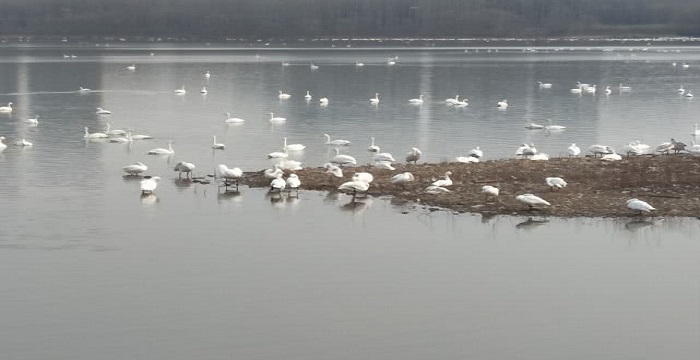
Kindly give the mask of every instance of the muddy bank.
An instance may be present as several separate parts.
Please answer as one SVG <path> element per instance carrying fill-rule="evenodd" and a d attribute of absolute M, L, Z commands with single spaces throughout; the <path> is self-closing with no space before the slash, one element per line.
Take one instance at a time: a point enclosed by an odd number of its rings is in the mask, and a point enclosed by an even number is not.
<path fill-rule="evenodd" d="M 325 174 L 325 168 L 310 168 L 296 171 L 302 183 L 301 188 L 309 190 L 334 191 L 342 183 L 349 180 L 355 172 L 369 172 L 375 176 L 368 193 L 375 196 L 386 195 L 393 196 L 395 201 L 406 201 L 447 208 L 455 211 L 494 214 L 530 215 L 535 214 L 571 217 L 575 216 L 606 217 L 635 216 L 626 206 L 626 199 L 638 198 L 649 203 L 657 209 L 650 216 L 700 216 L 700 157 L 682 155 L 634 156 L 615 162 L 605 162 L 592 157 L 578 158 L 557 158 L 546 161 L 535 161 L 516 159 L 485 161 L 470 164 L 458 163 L 442 163 L 410 165 L 396 164 L 396 170 L 381 170 L 368 165 L 345 168 L 343 179 Z M 449 187 L 450 193 L 435 195 L 426 193 L 425 189 L 433 180 L 442 176 L 447 170 L 452 172 L 453 185 Z M 536 210 L 529 210 L 527 206 L 515 200 L 515 195 L 532 193 L 550 202 L 551 206 Z M 252 187 L 269 187 L 270 181 L 261 172 L 245 173 L 245 184 Z M 545 183 L 545 177 L 560 176 L 568 182 L 568 187 L 553 192 Z M 403 185 L 395 185 L 390 182 L 391 176 L 407 171 L 412 172 L 416 181 Z M 500 196 L 487 202 L 481 191 L 482 185 L 491 185 L 500 188 Z"/>

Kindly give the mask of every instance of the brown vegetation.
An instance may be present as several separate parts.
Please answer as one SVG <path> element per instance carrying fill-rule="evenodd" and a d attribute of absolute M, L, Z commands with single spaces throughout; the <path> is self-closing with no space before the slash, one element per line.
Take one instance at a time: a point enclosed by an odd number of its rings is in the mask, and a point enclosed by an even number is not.
<path fill-rule="evenodd" d="M 460 163 L 449 163 L 406 165 L 395 165 L 396 171 L 380 170 L 370 166 L 359 166 L 344 169 L 345 175 L 343 179 L 330 177 L 323 168 L 313 168 L 296 171 L 302 183 L 301 188 L 310 190 L 333 191 L 343 182 L 348 181 L 356 171 L 373 173 L 375 179 L 368 190 L 370 195 L 392 195 L 397 202 L 401 200 L 451 209 L 462 212 L 472 212 L 486 214 L 537 214 L 561 216 L 601 216 L 614 217 L 635 215 L 626 206 L 626 199 L 637 198 L 646 201 L 657 209 L 650 214 L 656 216 L 700 216 L 700 157 L 676 155 L 630 157 L 616 162 L 605 162 L 594 157 L 578 158 L 558 158 L 547 161 L 534 161 L 517 159 L 499 160 L 468 164 Z M 454 184 L 449 187 L 450 193 L 435 195 L 426 193 L 425 188 L 434 180 L 442 176 L 447 171 L 451 171 Z M 515 195 L 532 193 L 550 202 L 551 206 L 536 210 L 529 210 L 527 206 L 515 200 Z M 245 173 L 245 184 L 254 187 L 267 187 L 271 183 L 261 172 Z M 411 172 L 417 180 L 404 186 L 391 184 L 391 176 L 406 171 Z M 563 177 L 569 185 L 561 190 L 550 190 L 544 179 L 553 176 Z M 491 185 L 501 189 L 498 198 L 486 200 L 480 189 L 485 185 Z"/>

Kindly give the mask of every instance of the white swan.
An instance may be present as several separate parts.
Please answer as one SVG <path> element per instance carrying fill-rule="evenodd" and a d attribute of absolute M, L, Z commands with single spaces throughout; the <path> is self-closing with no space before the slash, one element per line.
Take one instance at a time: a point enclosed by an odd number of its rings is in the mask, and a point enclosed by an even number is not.
<path fill-rule="evenodd" d="M 507 99 L 506 99 L 499 101 L 497 104 L 497 108 L 503 110 L 507 109 L 508 105 Z"/>
<path fill-rule="evenodd" d="M 558 131 L 565 130 L 566 128 L 566 126 L 552 124 L 552 119 L 547 119 L 548 123 L 549 124 L 544 127 L 546 129 L 544 130 L 554 131 Z"/>
<path fill-rule="evenodd" d="M 132 140 L 142 140 L 153 139 L 153 136 L 145 134 L 136 134 L 138 135 L 133 135 L 131 136 Z"/>
<path fill-rule="evenodd" d="M 148 155 L 170 155 L 174 154 L 174 150 L 172 148 L 171 142 L 168 142 L 168 147 L 167 149 L 163 148 L 158 148 L 152 149 L 147 152 Z"/>
<path fill-rule="evenodd" d="M 34 144 L 30 142 L 23 138 L 19 141 L 15 142 L 15 145 L 25 147 L 32 147 L 33 145 Z"/>
<path fill-rule="evenodd" d="M 594 95 L 596 94 L 597 86 L 598 85 L 594 85 L 590 87 L 587 87 L 585 90 L 585 92 L 588 94 Z"/>
<path fill-rule="evenodd" d="M 380 147 L 376 145 L 375 144 L 375 137 L 371 137 L 371 144 L 368 146 L 367 151 L 374 152 L 378 152 L 380 151 Z M 697 128 L 697 123 L 696 126 Z"/>
<path fill-rule="evenodd" d="M 527 144 L 525 143 L 517 149 L 516 150 L 515 155 L 517 156 L 521 156 L 525 157 L 528 156 L 532 156 L 536 154 L 537 150 L 534 144 Z"/>
<path fill-rule="evenodd" d="M 242 123 L 246 121 L 245 120 L 240 118 L 232 117 L 231 118 L 231 114 L 228 112 L 226 112 L 227 119 L 226 117 L 225 122 L 225 123 L 232 124 Z"/>
<path fill-rule="evenodd" d="M 39 116 L 37 115 L 36 114 L 34 118 L 27 118 L 25 121 L 25 123 L 32 125 L 36 125 L 40 122 L 38 120 Z"/>
<path fill-rule="evenodd" d="M 574 143 L 572 143 L 567 149 L 569 156 L 578 156 L 581 152 L 580 148 Z"/>
<path fill-rule="evenodd" d="M 217 143 L 216 136 L 217 135 L 213 135 L 213 138 L 212 149 L 217 150 L 224 150 L 225 148 L 225 144 L 221 143 Z"/>
<path fill-rule="evenodd" d="M 310 101 L 312 98 L 311 93 L 310 95 L 310 91 L 307 90 L 306 95 L 304 96 L 306 101 Z"/>
<path fill-rule="evenodd" d="M 335 155 L 331 160 L 331 162 L 342 166 L 343 165 L 356 165 L 357 163 L 355 158 L 349 155 L 344 155 L 340 154 L 340 151 L 337 147 L 333 150 L 335 151 Z"/>
<path fill-rule="evenodd" d="M 429 185 L 425 190 L 425 192 L 429 194 L 434 194 L 436 195 L 441 194 L 448 193 L 452 192 L 448 189 L 440 186 Z"/>
<path fill-rule="evenodd" d="M 174 93 L 178 95 L 182 95 L 186 94 L 186 90 L 184 85 L 179 89 L 174 90 Z"/>
<path fill-rule="evenodd" d="M 276 178 L 279 174 L 283 174 L 284 173 L 282 169 L 280 169 L 278 164 L 274 164 L 272 169 L 266 169 L 263 174 L 267 178 L 272 179 Z"/>
<path fill-rule="evenodd" d="M 379 93 L 375 93 L 375 97 L 374 98 L 370 98 L 369 100 L 371 104 L 378 104 L 380 102 Z"/>
<path fill-rule="evenodd" d="M 353 195 L 357 195 L 357 193 L 365 193 L 368 191 L 370 184 L 364 181 L 358 181 L 352 180 L 354 181 L 349 181 L 342 184 L 338 187 L 339 191 L 347 193 L 352 193 Z"/>
<path fill-rule="evenodd" d="M 599 155 L 609 154 L 613 153 L 614 150 L 609 146 L 597 144 L 596 144 L 589 146 L 589 151 L 594 154 L 594 158 L 595 157 Z"/>
<path fill-rule="evenodd" d="M 298 171 L 303 169 L 301 166 L 301 162 L 293 160 L 285 159 L 280 159 L 276 165 L 282 170 L 294 171 Z"/>
<path fill-rule="evenodd" d="M 0 113 L 11 113 L 12 111 L 12 103 L 10 102 L 6 104 L 8 105 L 6 106 L 0 106 Z"/>
<path fill-rule="evenodd" d="M 545 153 L 536 153 L 530 157 L 530 160 L 535 161 L 545 161 L 549 160 L 549 155 Z"/>
<path fill-rule="evenodd" d="M 89 133 L 88 131 L 88 127 L 84 127 L 84 138 L 89 139 L 107 138 L 108 136 L 107 134 L 101 133 L 95 132 L 97 133 Z"/>
<path fill-rule="evenodd" d="M 283 174 L 279 174 L 271 181 L 270 186 L 270 192 L 271 192 L 275 191 L 280 192 L 284 190 L 286 186 L 286 181 L 282 178 Z"/>
<path fill-rule="evenodd" d="M 533 130 L 539 130 L 544 129 L 545 126 L 540 124 L 534 123 L 527 123 L 525 126 L 526 129 Z"/>
<path fill-rule="evenodd" d="M 203 76 L 206 78 L 210 78 L 211 76 L 211 74 L 209 70 L 207 70 L 204 74 Z"/>
<path fill-rule="evenodd" d="M 495 197 L 499 195 L 500 191 L 499 189 L 493 186 L 489 185 L 486 185 L 482 187 L 481 192 L 485 194 L 486 200 L 487 202 L 489 196 L 493 196 Z"/>
<path fill-rule="evenodd" d="M 319 66 L 315 65 L 312 63 L 310 63 L 310 70 L 318 70 L 319 68 Z"/>
<path fill-rule="evenodd" d="M 343 173 L 342 169 L 338 166 L 331 163 L 326 163 L 322 166 L 326 169 L 325 173 L 336 177 L 341 178 L 343 177 Z"/>
<path fill-rule="evenodd" d="M 357 181 L 363 181 L 368 183 L 372 183 L 374 179 L 373 175 L 371 173 L 365 172 L 357 172 L 353 175 L 352 180 Z"/>
<path fill-rule="evenodd" d="M 325 97 L 321 98 L 319 100 L 321 106 L 325 106 L 329 104 L 329 99 Z"/>
<path fill-rule="evenodd" d="M 697 122 L 695 125 L 694 123 L 694 129 L 691 135 L 696 136 L 700 136 L 700 126 Z"/>
<path fill-rule="evenodd" d="M 422 95 L 419 95 L 419 98 L 414 98 L 407 100 L 412 104 L 419 105 L 424 103 L 424 95 L 420 94 Z"/>
<path fill-rule="evenodd" d="M 632 210 L 636 211 L 640 214 L 643 212 L 649 212 L 656 209 L 652 206 L 646 202 L 635 198 L 633 198 L 626 201 L 627 207 Z"/>
<path fill-rule="evenodd" d="M 300 151 L 305 149 L 306 147 L 305 145 L 297 143 L 298 144 L 287 144 L 287 139 L 288 138 L 284 137 L 284 143 L 283 148 L 284 150 L 293 151 Z"/>
<path fill-rule="evenodd" d="M 83 93 L 88 93 L 92 91 L 90 88 L 85 88 L 81 86 L 80 85 L 78 92 Z"/>
<path fill-rule="evenodd" d="M 618 161 L 622 160 L 622 157 L 618 154 L 616 153 L 614 149 L 610 147 L 610 148 L 612 152 L 601 156 L 601 160 L 606 161 Z"/>
<path fill-rule="evenodd" d="M 465 99 L 458 101 L 453 104 L 454 107 L 460 108 L 468 106 L 468 101 L 465 97 Z"/>
<path fill-rule="evenodd" d="M 684 85 L 682 85 L 677 89 L 677 93 L 680 95 L 684 95 L 686 90 L 684 89 Z"/>
<path fill-rule="evenodd" d="M 479 158 L 483 157 L 484 153 L 483 152 L 478 145 L 474 149 L 470 150 L 469 154 L 468 155 L 472 157 Z"/>
<path fill-rule="evenodd" d="M 444 176 L 444 179 L 440 179 L 435 181 L 430 186 L 445 187 L 453 185 L 453 181 L 451 180 L 450 175 L 452 175 L 452 171 L 447 171 Z"/>
<path fill-rule="evenodd" d="M 556 189 L 560 189 L 563 188 L 567 186 L 567 182 L 563 179 L 560 177 L 547 177 L 545 178 L 545 182 L 552 190 Z"/>
<path fill-rule="evenodd" d="M 446 98 L 444 102 L 448 105 L 453 105 L 460 101 L 459 100 L 460 95 L 459 94 L 452 98 Z"/>
<path fill-rule="evenodd" d="M 355 66 L 358 67 L 362 67 L 366 64 L 362 63 L 364 62 L 356 61 Z"/>
<path fill-rule="evenodd" d="M 206 87 L 204 87 L 200 90 L 200 94 L 201 93 L 205 95 L 208 93 L 208 89 L 207 91 Z"/>
<path fill-rule="evenodd" d="M 403 184 L 409 182 L 415 181 L 415 178 L 413 174 L 409 172 L 405 172 L 393 176 L 391 179 L 391 183 L 396 184 Z"/>
<path fill-rule="evenodd" d="M 0 136 L 0 151 L 1 151 L 7 148 L 7 145 L 3 143 L 3 140 L 7 139 L 3 136 Z"/>
<path fill-rule="evenodd" d="M 378 162 L 381 161 L 390 162 L 394 162 L 396 161 L 390 153 L 385 152 L 383 153 L 379 153 L 373 156 L 373 160 Z"/>
<path fill-rule="evenodd" d="M 280 90 L 279 93 L 278 98 L 282 100 L 285 100 L 291 98 L 291 96 L 290 94 L 284 93 Z"/>
<path fill-rule="evenodd" d="M 348 146 L 352 143 L 351 142 L 347 140 L 335 139 L 337 140 L 331 140 L 331 138 L 329 134 L 323 134 L 324 137 L 326 137 L 326 145 L 339 146 Z"/>
<path fill-rule="evenodd" d="M 141 181 L 141 187 L 140 187 L 142 194 L 152 194 L 156 188 L 158 183 L 156 182 L 161 178 L 157 176 L 153 176 L 155 177 L 148 178 Z"/>
<path fill-rule="evenodd" d="M 376 161 L 373 165 L 374 167 L 378 169 L 389 170 L 395 170 L 395 169 L 389 161 Z"/>
<path fill-rule="evenodd" d="M 687 98 L 692 98 L 694 96 L 690 91 L 689 89 L 683 96 Z"/>
<path fill-rule="evenodd" d="M 186 177 L 191 177 L 191 172 L 195 169 L 195 165 L 191 163 L 187 162 L 178 162 L 173 169 L 173 170 L 178 172 L 178 178 L 180 178 L 182 173 L 186 173 Z"/>
<path fill-rule="evenodd" d="M 238 183 L 239 179 L 244 175 L 241 169 L 237 167 L 232 168 L 228 168 L 225 164 L 219 164 L 216 169 L 215 175 L 222 178 L 227 181 L 234 180 Z"/>
<path fill-rule="evenodd" d="M 413 162 L 415 166 L 422 155 L 422 153 L 418 148 L 414 147 L 413 147 L 410 152 L 407 153 L 405 160 L 408 163 Z"/>
<path fill-rule="evenodd" d="M 570 93 L 575 94 L 580 94 L 582 93 L 582 89 L 579 87 L 575 88 L 570 89 Z"/>
<path fill-rule="evenodd" d="M 135 176 L 145 172 L 148 170 L 148 166 L 140 162 L 135 162 L 137 163 L 129 165 L 122 167 L 123 171 L 127 173 L 129 175 Z"/>
<path fill-rule="evenodd" d="M 286 186 L 291 190 L 298 190 L 301 184 L 301 182 L 297 174 L 293 173 L 288 176 L 288 177 L 286 181 Z"/>
<path fill-rule="evenodd" d="M 457 156 L 456 158 L 455 156 L 455 161 L 461 163 L 478 163 L 480 162 L 479 158 L 474 157 L 470 156 Z"/>
<path fill-rule="evenodd" d="M 126 136 L 122 137 L 111 137 L 109 138 L 109 142 L 116 143 L 129 143 L 133 141 L 132 137 L 131 136 L 131 131 L 127 132 Z"/>
<path fill-rule="evenodd" d="M 288 154 L 285 150 L 284 152 L 274 151 L 276 152 L 272 152 L 267 155 L 268 159 L 284 159 L 288 158 Z"/>
<path fill-rule="evenodd" d="M 135 64 L 133 64 L 128 66 L 127 65 L 126 70 L 132 71 L 135 71 L 136 69 L 136 68 Z"/>
<path fill-rule="evenodd" d="M 103 115 L 108 115 L 112 113 L 111 111 L 97 107 L 96 110 L 96 114 Z"/>
<path fill-rule="evenodd" d="M 543 199 L 535 195 L 531 194 L 524 194 L 516 196 L 516 200 L 517 200 L 525 204 L 527 204 L 529 209 L 533 209 L 536 206 L 547 206 L 551 205 L 550 203 Z"/>
<path fill-rule="evenodd" d="M 550 83 L 544 83 L 540 81 L 538 81 L 538 85 L 540 89 L 548 89 L 552 88 L 552 84 Z"/>
<path fill-rule="evenodd" d="M 612 92 L 611 88 L 609 87 L 611 86 L 606 86 L 606 89 L 604 91 L 605 95 L 610 95 Z"/>
<path fill-rule="evenodd" d="M 285 122 L 286 120 L 286 118 L 282 117 L 274 117 L 274 113 L 270 112 L 270 117 L 269 121 L 273 123 L 278 123 Z"/>
<path fill-rule="evenodd" d="M 127 132 L 125 130 L 117 129 L 111 129 L 110 123 L 107 123 L 107 128 L 105 132 L 105 134 L 109 135 L 110 136 L 122 136 L 126 135 Z"/>

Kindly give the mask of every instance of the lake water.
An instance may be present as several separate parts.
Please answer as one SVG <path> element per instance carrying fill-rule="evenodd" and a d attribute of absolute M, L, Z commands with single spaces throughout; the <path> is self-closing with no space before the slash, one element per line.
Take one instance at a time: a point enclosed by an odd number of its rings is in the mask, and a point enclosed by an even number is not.
<path fill-rule="evenodd" d="M 535 53 L 513 48 L 489 52 L 485 49 L 417 49 L 329 50 L 188 48 L 135 46 L 106 48 L 92 47 L 0 47 L 0 102 L 14 102 L 14 112 L 0 115 L 0 133 L 9 147 L 0 153 L 0 274 L 1 353 L 7 359 L 427 359 L 660 359 L 697 359 L 700 354 L 700 240 L 700 222 L 695 219 L 555 219 L 504 217 L 490 218 L 392 204 L 389 199 L 375 198 L 354 204 L 347 196 L 303 191 L 296 197 L 270 198 L 264 190 L 243 187 L 240 196 L 218 193 L 216 186 L 178 181 L 172 167 L 177 161 L 195 162 L 197 175 L 210 174 L 217 163 L 256 171 L 271 165 L 265 154 L 281 150 L 283 136 L 308 148 L 295 156 L 307 166 L 320 166 L 330 155 L 322 133 L 354 142 L 346 151 L 366 163 L 370 135 L 384 150 L 402 156 L 414 145 L 422 149 L 427 161 L 449 160 L 479 144 L 489 158 L 510 157 L 520 142 L 532 142 L 549 154 L 563 153 L 569 143 L 622 145 L 635 138 L 653 144 L 675 137 L 689 142 L 700 104 L 675 93 L 679 86 L 700 92 L 700 49 L 563 49 L 542 48 Z M 83 127 L 103 132 L 108 121 L 115 128 L 129 128 L 158 138 L 128 145 L 83 141 Z M 149 173 L 163 178 L 154 196 L 140 198 L 138 180 L 122 179 L 122 166 L 138 161 L 148 164 Z M 583 97 L 568 92 L 578 82 L 632 86 L 629 92 Z M 547 117 L 568 128 L 562 132 L 529 131 L 522 125 Z M 148 149 L 164 146 L 171 139 L 176 153 L 170 158 L 146 156 Z M 442 101 L 457 94 L 470 98 L 468 108 L 447 107 Z M 226 111 L 247 121 L 239 126 L 225 126 Z M 228 147 L 223 151 L 211 151 L 212 134 Z M 283 124 L 269 124 L 269 111 L 289 119 Z M 11 144 L 24 137 L 35 145 L 22 149 Z M 422 106 L 409 105 L 407 99 L 426 95 Z M 382 100 L 376 108 L 367 101 L 378 91 Z M 24 119 L 39 114 L 39 126 L 29 126 Z M 112 116 L 96 116 L 96 106 L 111 110 Z M 496 102 L 507 97 L 508 110 L 496 110 Z M 537 80 L 553 83 L 553 89 L 539 90 Z M 279 101 L 278 90 L 293 94 L 290 100 Z M 182 97 L 172 92 L 184 85 L 189 91 Z M 75 91 L 81 86 L 95 90 L 84 95 Z M 302 98 L 308 89 L 315 98 L 308 103 Z M 329 97 L 329 106 L 318 106 L 321 96 Z M 396 55 L 396 65 L 385 64 Z"/>

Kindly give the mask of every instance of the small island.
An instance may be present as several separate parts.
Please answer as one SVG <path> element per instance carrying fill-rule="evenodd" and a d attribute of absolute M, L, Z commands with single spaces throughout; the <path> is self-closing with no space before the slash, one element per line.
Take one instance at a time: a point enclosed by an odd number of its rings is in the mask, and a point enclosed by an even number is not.
<path fill-rule="evenodd" d="M 354 172 L 370 172 L 374 177 L 368 192 L 368 196 L 392 196 L 395 201 L 413 202 L 463 212 L 479 213 L 487 215 L 546 215 L 566 217 L 625 217 L 638 215 L 626 207 L 626 201 L 632 197 L 644 200 L 656 208 L 648 216 L 700 217 L 700 157 L 678 154 L 674 155 L 650 155 L 626 157 L 620 161 L 606 162 L 592 156 L 564 158 L 553 158 L 547 161 L 533 161 L 525 159 L 509 159 L 464 163 L 452 162 L 444 163 L 394 164 L 396 170 L 382 170 L 369 165 L 344 168 L 344 178 L 331 177 L 323 167 L 303 169 L 295 172 L 301 180 L 301 189 L 325 191 L 336 191 L 340 184 L 351 179 Z M 452 172 L 453 185 L 448 187 L 451 192 L 442 194 L 428 194 L 425 190 L 434 180 L 443 176 L 448 171 Z M 548 201 L 552 205 L 532 210 L 514 198 L 518 195 L 528 193 L 534 194 Z M 270 180 L 260 171 L 245 173 L 243 183 L 251 187 L 270 187 Z M 411 172 L 416 180 L 402 185 L 391 184 L 390 177 L 403 172 Z M 562 177 L 568 184 L 564 189 L 552 190 L 545 182 L 545 177 Z M 487 199 L 481 188 L 485 185 L 491 185 L 500 189 L 500 196 Z"/>

